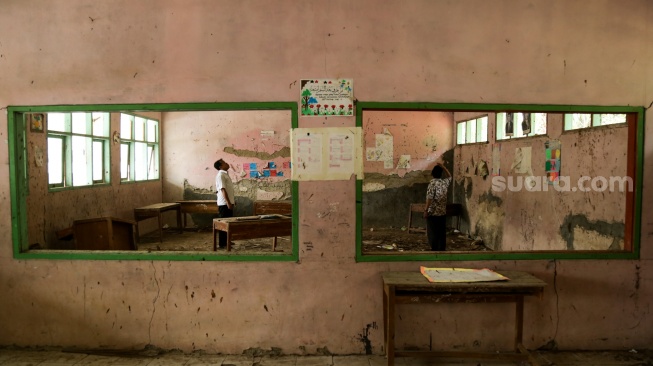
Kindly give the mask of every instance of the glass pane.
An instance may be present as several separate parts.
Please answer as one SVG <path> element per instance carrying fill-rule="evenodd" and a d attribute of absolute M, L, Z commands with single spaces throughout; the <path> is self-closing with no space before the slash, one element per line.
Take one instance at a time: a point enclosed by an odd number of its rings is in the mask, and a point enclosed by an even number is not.
<path fill-rule="evenodd" d="M 89 178 L 89 172 L 87 159 L 89 158 L 87 148 L 87 144 L 90 142 L 89 138 L 81 136 L 72 136 L 72 180 L 73 186 L 80 186 L 89 185 L 92 183 Z"/>
<path fill-rule="evenodd" d="M 48 154 L 47 158 L 48 164 L 48 184 L 63 184 L 63 151 L 64 143 L 62 138 L 48 137 L 47 142 L 47 146 Z"/>
<path fill-rule="evenodd" d="M 109 113 L 92 112 L 92 135 L 97 136 L 108 137 L 109 125 Z"/>
<path fill-rule="evenodd" d="M 158 122 L 153 120 L 147 120 L 147 141 L 150 142 L 156 142 L 157 140 L 157 132 Z"/>
<path fill-rule="evenodd" d="M 472 143 L 476 142 L 476 119 L 472 120 L 466 121 L 467 126 L 466 137 L 466 142 L 468 143 Z"/>
<path fill-rule="evenodd" d="M 121 114 L 121 122 L 120 137 L 123 139 L 131 139 L 132 137 L 132 126 L 133 116 L 132 116 L 125 114 Z"/>
<path fill-rule="evenodd" d="M 157 179 L 158 177 L 158 161 L 157 150 L 156 150 L 154 145 L 149 145 L 147 151 L 148 149 L 147 155 L 148 153 L 148 179 Z"/>
<path fill-rule="evenodd" d="M 65 126 L 66 114 L 64 113 L 48 113 L 47 122 L 47 129 L 51 131 L 56 131 L 65 132 Z"/>
<path fill-rule="evenodd" d="M 547 113 L 534 113 L 533 121 L 533 125 L 532 126 L 533 130 L 536 135 L 542 135 L 546 134 L 547 128 Z"/>
<path fill-rule="evenodd" d="M 462 122 L 457 124 L 457 144 L 463 144 L 465 143 L 466 123 L 467 122 Z"/>
<path fill-rule="evenodd" d="M 135 173 L 134 180 L 138 181 L 147 179 L 147 144 L 143 143 L 138 143 L 138 141 L 135 145 L 135 156 L 134 163 Z"/>
<path fill-rule="evenodd" d="M 600 124 L 598 124 L 602 126 L 605 125 L 609 125 L 613 124 L 626 123 L 626 114 L 601 114 L 600 117 Z"/>
<path fill-rule="evenodd" d="M 103 150 L 103 145 L 102 141 L 93 141 L 93 181 L 96 182 L 104 181 L 103 174 L 104 157 Z"/>
<path fill-rule="evenodd" d="M 120 155 L 120 160 L 121 180 L 125 180 L 129 178 L 129 144 L 121 144 L 120 149 L 121 154 Z"/>
<path fill-rule="evenodd" d="M 83 134 L 87 134 L 87 113 L 83 112 L 74 112 L 70 115 L 72 115 L 72 132 L 74 133 Z"/>
<path fill-rule="evenodd" d="M 496 140 L 501 140 L 506 139 L 505 132 L 505 117 L 506 113 L 501 112 L 503 113 L 497 113 L 496 116 Z"/>
<path fill-rule="evenodd" d="M 523 113 L 510 113 L 513 117 L 513 137 L 523 137 L 525 136 L 522 129 L 522 123 L 524 119 Z"/>
<path fill-rule="evenodd" d="M 143 141 L 145 140 L 145 127 L 146 119 L 139 117 L 135 117 L 135 119 L 134 140 Z"/>
<path fill-rule="evenodd" d="M 591 126 L 591 114 L 583 114 L 575 113 L 573 114 L 565 114 L 565 130 L 570 130 L 582 128 L 586 128 Z"/>
<path fill-rule="evenodd" d="M 477 142 L 486 142 L 488 141 L 487 132 L 488 120 L 488 116 L 477 119 Z"/>

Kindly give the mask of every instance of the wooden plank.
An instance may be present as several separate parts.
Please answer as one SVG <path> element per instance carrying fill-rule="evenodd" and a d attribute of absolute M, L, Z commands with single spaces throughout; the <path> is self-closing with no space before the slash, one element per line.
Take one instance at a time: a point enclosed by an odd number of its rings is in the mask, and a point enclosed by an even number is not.
<path fill-rule="evenodd" d="M 254 202 L 254 215 L 276 214 L 287 215 L 292 215 L 292 201 L 288 200 L 272 201 L 267 201 L 259 200 Z"/>

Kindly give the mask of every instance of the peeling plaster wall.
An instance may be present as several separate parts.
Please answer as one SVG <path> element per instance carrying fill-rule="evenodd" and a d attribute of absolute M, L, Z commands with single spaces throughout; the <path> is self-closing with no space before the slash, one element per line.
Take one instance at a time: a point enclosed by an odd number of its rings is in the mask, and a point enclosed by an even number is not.
<path fill-rule="evenodd" d="M 230 164 L 229 174 L 234 184 L 236 204 L 235 216 L 252 215 L 252 202 L 256 200 L 291 200 L 291 171 L 288 166 L 290 159 L 290 143 L 291 111 L 264 110 L 266 111 L 219 111 L 167 112 L 163 113 L 164 123 L 162 144 L 166 146 L 166 153 L 161 160 L 164 172 L 163 185 L 163 199 L 172 202 L 179 200 L 216 199 L 215 188 L 215 179 L 217 172 L 213 166 L 214 162 L 221 158 Z M 284 175 L 257 178 L 250 178 L 250 172 L 255 171 L 261 174 L 271 161 L 278 167 L 274 170 Z M 200 226 L 207 226 L 207 215 L 191 215 L 193 222 Z M 253 170 L 248 167 L 252 162 L 258 167 Z"/>
<path fill-rule="evenodd" d="M 364 150 L 377 148 L 377 135 L 386 134 L 392 135 L 393 144 L 392 155 L 392 168 L 385 168 L 384 161 L 364 160 L 363 205 L 363 227 L 401 227 L 407 224 L 410 203 L 424 203 L 428 184 L 431 178 L 431 170 L 438 159 L 446 152 L 453 148 L 453 114 L 448 112 L 418 111 L 365 111 L 363 116 Z M 402 155 L 410 155 L 410 163 L 408 167 L 399 166 L 399 160 Z"/>
<path fill-rule="evenodd" d="M 489 135 L 490 143 L 456 146 L 455 173 L 456 187 L 464 193 L 456 197 L 463 198 L 468 220 L 465 228 L 473 237 L 480 236 L 489 248 L 500 251 L 521 250 L 552 250 L 623 249 L 624 241 L 626 192 L 621 192 L 618 185 L 614 185 L 614 192 L 608 185 L 604 191 L 593 190 L 591 181 L 578 183 L 581 177 L 626 177 L 628 129 L 622 125 L 563 132 L 563 114 L 549 114 L 547 135 L 523 139 L 495 141 L 493 130 Z M 568 177 L 570 192 L 560 192 L 546 183 L 545 158 L 545 141 L 559 140 L 561 144 L 561 177 Z M 534 191 L 529 191 L 524 180 L 530 174 L 521 174 L 510 170 L 518 147 L 531 147 L 531 158 L 532 176 L 537 179 Z M 492 163 L 492 146 L 498 142 L 501 147 L 501 177 L 505 180 L 505 185 L 494 183 L 491 175 L 484 178 L 475 173 L 477 163 L 486 161 L 491 174 Z M 490 130 L 494 128 L 496 116 L 492 112 L 489 117 Z M 586 193 L 580 189 L 590 189 Z"/>
<path fill-rule="evenodd" d="M 89 2 L 80 0 L 52 1 L 3 1 L 0 24 L 0 110 L 10 105 L 30 105 L 298 100 L 301 77 L 351 77 L 355 82 L 355 98 L 367 101 L 417 101 L 650 106 L 653 97 L 652 2 L 644 0 L 615 1 L 543 0 L 521 1 L 331 1 L 326 4 L 285 0 L 272 2 L 194 1 Z M 0 206 L 0 294 L 0 345 L 100 348 L 141 348 L 147 346 L 239 354 L 250 347 L 279 347 L 284 353 L 383 353 L 381 271 L 414 269 L 434 262 L 355 263 L 355 181 L 302 182 L 299 187 L 299 263 L 14 260 L 12 254 L 7 113 L 0 113 Z M 529 349 L 545 346 L 568 350 L 649 348 L 653 341 L 653 264 L 653 214 L 643 209 L 641 260 L 594 260 L 437 262 L 441 266 L 482 267 L 529 271 L 549 283 L 542 298 L 525 300 L 525 344 Z M 498 304 L 399 306 L 397 345 L 452 349 L 511 349 L 513 308 Z M 211 185 L 210 174 L 196 184 L 192 175 L 171 175 L 167 161 L 162 195 L 166 199 L 182 195 L 183 178 L 203 189 Z M 299 127 L 354 125 L 353 118 L 301 118 Z M 503 237 L 518 237 L 520 210 L 507 208 Z M 644 151 L 646 162 L 653 158 L 653 116 L 648 112 Z M 645 187 L 653 185 L 653 168 L 648 162 L 643 171 Z M 575 212 L 576 203 L 570 201 L 557 218 Z M 542 240 L 566 245 L 555 232 Z M 590 199 L 600 210 L 613 203 Z M 653 204 L 651 195 L 643 195 L 643 208 Z M 597 143 L 594 152 L 600 154 L 604 147 Z M 172 136 L 164 125 L 164 138 Z"/>

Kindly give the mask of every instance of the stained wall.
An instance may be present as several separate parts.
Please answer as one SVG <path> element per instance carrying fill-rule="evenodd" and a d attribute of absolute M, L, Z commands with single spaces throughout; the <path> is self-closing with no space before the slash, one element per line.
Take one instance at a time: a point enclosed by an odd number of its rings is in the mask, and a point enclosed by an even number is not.
<path fill-rule="evenodd" d="M 113 2 L 12 0 L 2 2 L 0 21 L 0 108 L 15 105 L 212 102 L 217 101 L 297 101 L 301 77 L 352 77 L 357 100 L 397 102 L 433 101 L 442 102 L 650 106 L 653 95 L 653 73 L 650 67 L 653 5 L 646 0 L 548 1 L 387 1 L 274 2 L 176 1 Z M 96 348 L 141 348 L 149 344 L 161 348 L 242 354 L 245 349 L 279 347 L 286 353 L 383 353 L 380 272 L 391 270 L 416 270 L 422 262 L 355 263 L 355 181 L 301 182 L 299 189 L 299 263 L 230 262 L 15 260 L 12 253 L 8 148 L 0 149 L 0 227 L 0 345 Z M 653 342 L 651 245 L 653 218 L 648 210 L 642 210 L 640 260 L 556 260 L 441 262 L 437 265 L 526 270 L 548 282 L 543 298 L 526 301 L 525 342 L 528 348 L 551 347 L 562 349 L 633 349 L 649 347 Z M 398 345 L 425 348 L 510 349 L 513 310 L 502 305 L 400 307 Z M 354 126 L 353 118 L 301 118 L 299 127 Z M 651 116 L 646 115 L 645 161 L 653 155 Z M 0 116 L 0 141 L 8 145 L 6 112 Z M 645 188 L 653 183 L 653 168 L 647 163 L 642 171 Z M 164 190 L 179 192 L 180 176 L 173 183 L 163 182 Z M 644 194 L 642 207 L 649 207 L 652 199 Z"/>

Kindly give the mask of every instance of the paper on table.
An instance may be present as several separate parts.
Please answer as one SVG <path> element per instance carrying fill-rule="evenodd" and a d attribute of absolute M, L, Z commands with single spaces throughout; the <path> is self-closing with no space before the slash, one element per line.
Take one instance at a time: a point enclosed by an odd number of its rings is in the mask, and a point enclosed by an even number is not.
<path fill-rule="evenodd" d="M 431 282 L 473 282 L 500 281 L 508 280 L 510 279 L 498 273 L 486 268 L 482 269 L 449 268 L 428 268 L 421 265 L 420 272 Z"/>

